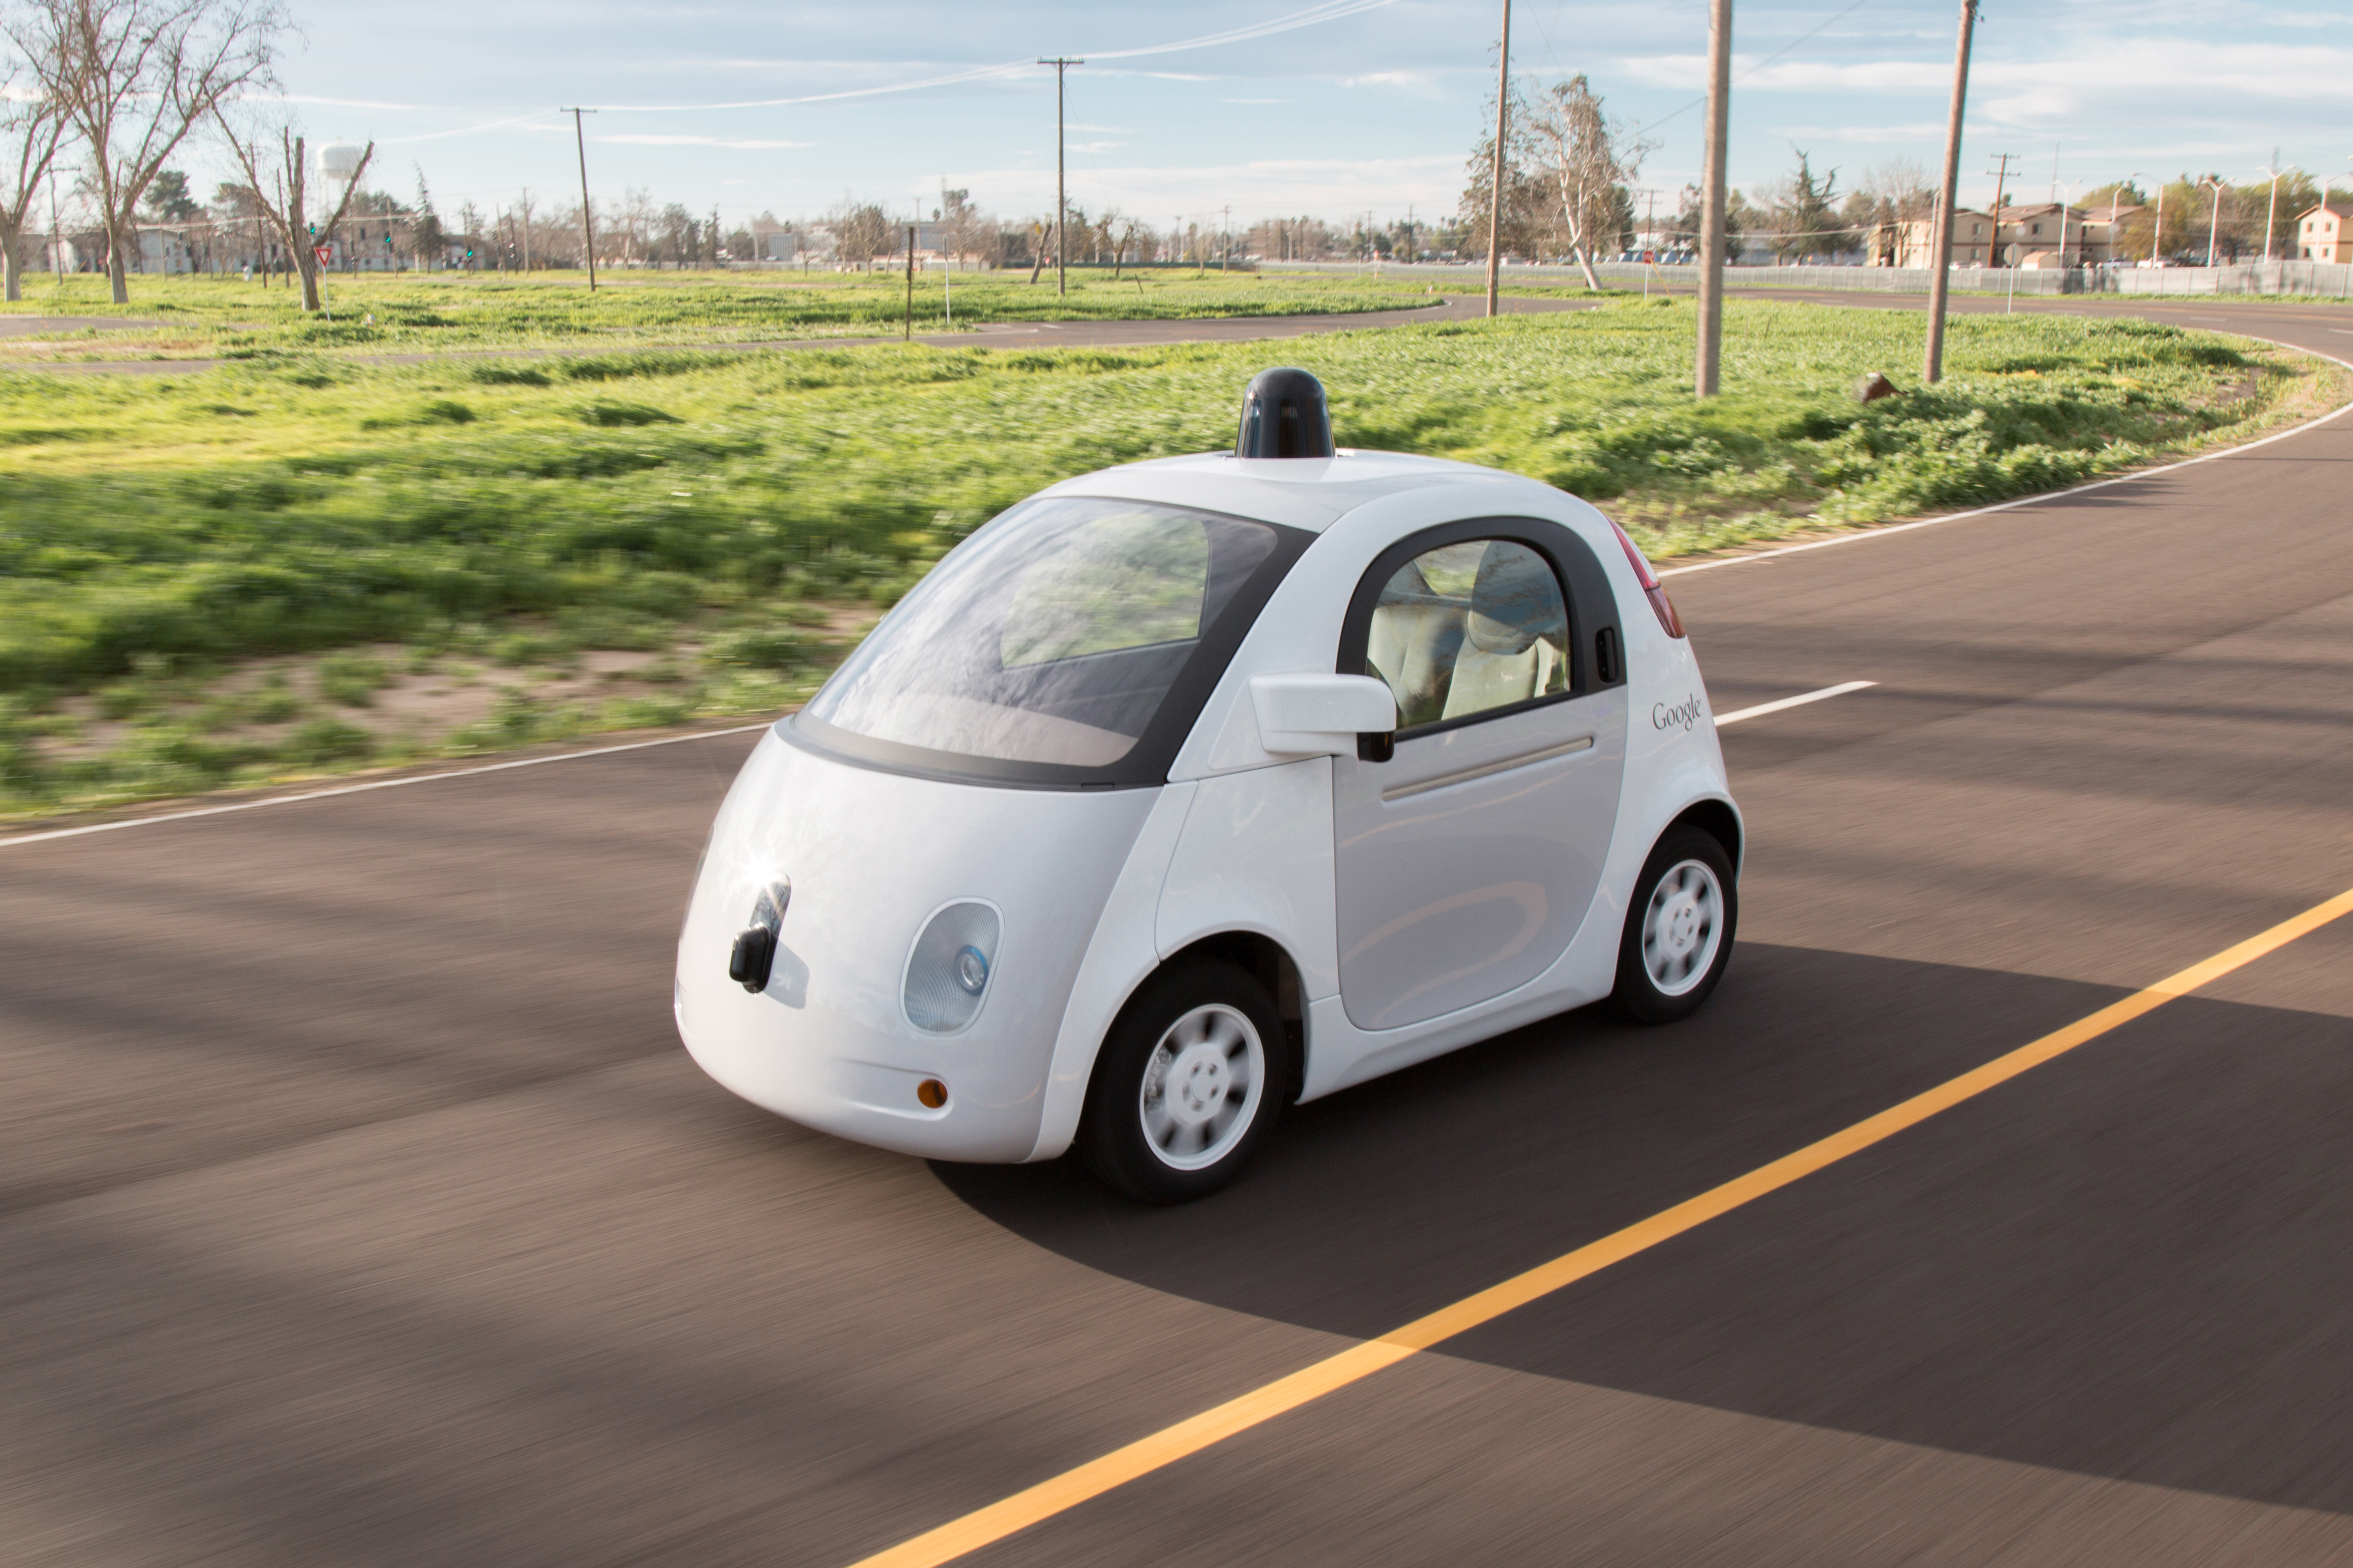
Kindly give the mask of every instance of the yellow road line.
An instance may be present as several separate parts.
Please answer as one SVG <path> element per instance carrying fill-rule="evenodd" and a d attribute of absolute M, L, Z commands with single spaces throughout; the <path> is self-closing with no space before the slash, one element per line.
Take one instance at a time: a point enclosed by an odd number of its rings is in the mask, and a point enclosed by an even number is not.
<path fill-rule="evenodd" d="M 2353 889 L 2042 1037 L 1757 1169 L 1511 1279 L 863 1560 L 853 1568 L 935 1568 L 1321 1397 L 1768 1194 L 2029 1071 L 2253 962 L 2353 910 Z"/>

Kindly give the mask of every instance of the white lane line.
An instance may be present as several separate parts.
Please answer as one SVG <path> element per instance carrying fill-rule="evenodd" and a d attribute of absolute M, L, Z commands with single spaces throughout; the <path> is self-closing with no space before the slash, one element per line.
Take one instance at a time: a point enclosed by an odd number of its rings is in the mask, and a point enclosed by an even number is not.
<path fill-rule="evenodd" d="M 362 793 L 493 773 L 750 732 L 769 727 L 765 722 L 579 751 L 497 763 L 434 773 L 375 781 L 129 819 L 0 837 L 0 850 L 23 845 Z"/>
<path fill-rule="evenodd" d="M 1718 728 L 1730 724 L 1822 700 L 1850 692 L 1873 687 L 1877 682 L 1867 680 L 1856 680 L 1719 715 L 1715 721 Z"/>
<path fill-rule="evenodd" d="M 2353 411 L 2353 402 L 2290 428 L 2239 446 L 2052 492 L 2028 496 L 1970 510 L 1863 529 L 1826 539 L 1703 562 L 1685 566 L 1657 569 L 1656 574 L 1662 579 L 1713 570 L 1772 562 L 1789 555 L 1871 542 L 1961 521 L 2064 500 L 2088 492 L 2151 479 L 2185 468 L 2234 457 L 2302 435 Z M 2242 332 L 2226 333 L 2303 353 L 2353 370 L 2353 363 L 2310 348 Z"/>

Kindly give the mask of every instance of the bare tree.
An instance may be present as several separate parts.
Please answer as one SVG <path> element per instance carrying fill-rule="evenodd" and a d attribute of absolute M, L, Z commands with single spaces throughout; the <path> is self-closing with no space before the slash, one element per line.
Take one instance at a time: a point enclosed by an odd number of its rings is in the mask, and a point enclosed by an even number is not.
<path fill-rule="evenodd" d="M 0 176 L 8 182 L 0 191 L 0 273 L 5 275 L 5 299 L 12 303 L 20 300 L 26 226 L 34 212 L 39 186 L 55 162 L 68 122 L 58 100 L 47 91 L 26 87 L 23 79 L 31 73 L 22 60 L 8 60 L 0 75 Z"/>
<path fill-rule="evenodd" d="M 313 229 L 307 217 L 308 187 L 305 139 L 288 125 L 277 126 L 276 147 L 271 147 L 264 133 L 241 132 L 225 111 L 216 116 L 265 222 L 273 228 L 293 259 L 301 279 L 302 310 L 312 312 L 322 309 L 319 283 L 320 260 L 316 253 L 314 234 L 332 234 L 349 210 L 374 153 L 373 141 L 365 146 L 333 212 Z"/>
<path fill-rule="evenodd" d="M 871 271 L 874 258 L 894 251 L 895 226 L 881 206 L 845 199 L 828 217 L 840 263 L 855 263 L 860 270 Z"/>
<path fill-rule="evenodd" d="M 1855 187 L 1858 193 L 1870 198 L 1885 216 L 1883 221 L 1928 217 L 1935 204 L 1936 191 L 1926 167 L 1915 159 L 1898 156 L 1867 170 Z"/>
<path fill-rule="evenodd" d="M 90 194 L 96 198 L 106 234 L 112 300 L 127 304 L 126 253 L 136 242 L 134 213 L 157 174 L 198 124 L 248 87 L 271 82 L 277 40 L 291 25 L 278 0 L 36 0 L 9 22 L 9 35 L 84 142 L 90 161 Z"/>
<path fill-rule="evenodd" d="M 1139 266 L 1150 258 L 1146 252 L 1153 234 L 1148 224 L 1141 217 L 1127 215 L 1120 219 L 1120 232 L 1115 242 L 1114 265 L 1114 280 L 1119 277 L 1119 263 L 1126 258 L 1132 248 L 1134 259 Z"/>
<path fill-rule="evenodd" d="M 659 215 L 644 187 L 626 187 L 621 205 L 615 218 L 608 226 L 608 232 L 617 230 L 624 241 L 626 261 L 633 264 L 643 259 L 650 250 Z"/>
<path fill-rule="evenodd" d="M 952 189 L 943 185 L 941 213 L 944 237 L 955 261 L 960 264 L 965 257 L 981 249 L 986 233 L 992 226 L 981 209 L 971 202 L 969 189 Z"/>
<path fill-rule="evenodd" d="M 1590 258 L 1599 241 L 1614 242 L 1622 226 L 1624 191 L 1636 176 L 1649 145 L 1633 139 L 1605 117 L 1601 98 L 1591 90 L 1587 78 L 1581 74 L 1546 91 L 1533 118 L 1533 129 L 1544 150 L 1541 163 L 1552 180 L 1569 246 L 1590 288 L 1602 289 Z"/>

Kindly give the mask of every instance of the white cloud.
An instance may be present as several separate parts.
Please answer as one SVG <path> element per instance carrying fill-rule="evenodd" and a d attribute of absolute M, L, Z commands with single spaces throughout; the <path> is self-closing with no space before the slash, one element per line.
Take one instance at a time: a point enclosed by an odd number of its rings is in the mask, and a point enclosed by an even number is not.
<path fill-rule="evenodd" d="M 617 144 L 657 146 L 710 146 L 738 150 L 770 150 L 814 147 L 815 142 L 776 140 L 737 140 L 690 134 L 646 134 L 603 135 L 588 138 L 594 142 Z"/>
<path fill-rule="evenodd" d="M 1940 141 L 1946 128 L 1942 122 L 1924 121 L 1905 124 L 1872 124 L 1840 126 L 1777 126 L 1772 133 L 1785 139 L 1865 144 L 1907 142 Z"/>

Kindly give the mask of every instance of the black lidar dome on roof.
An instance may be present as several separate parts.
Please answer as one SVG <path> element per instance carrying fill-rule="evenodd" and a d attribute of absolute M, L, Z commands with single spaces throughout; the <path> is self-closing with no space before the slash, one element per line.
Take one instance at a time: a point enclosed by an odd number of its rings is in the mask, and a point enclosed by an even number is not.
<path fill-rule="evenodd" d="M 1234 456 L 1242 458 L 1327 458 L 1335 455 L 1324 391 L 1314 376 L 1300 368 L 1278 367 L 1261 372 L 1245 392 Z"/>

